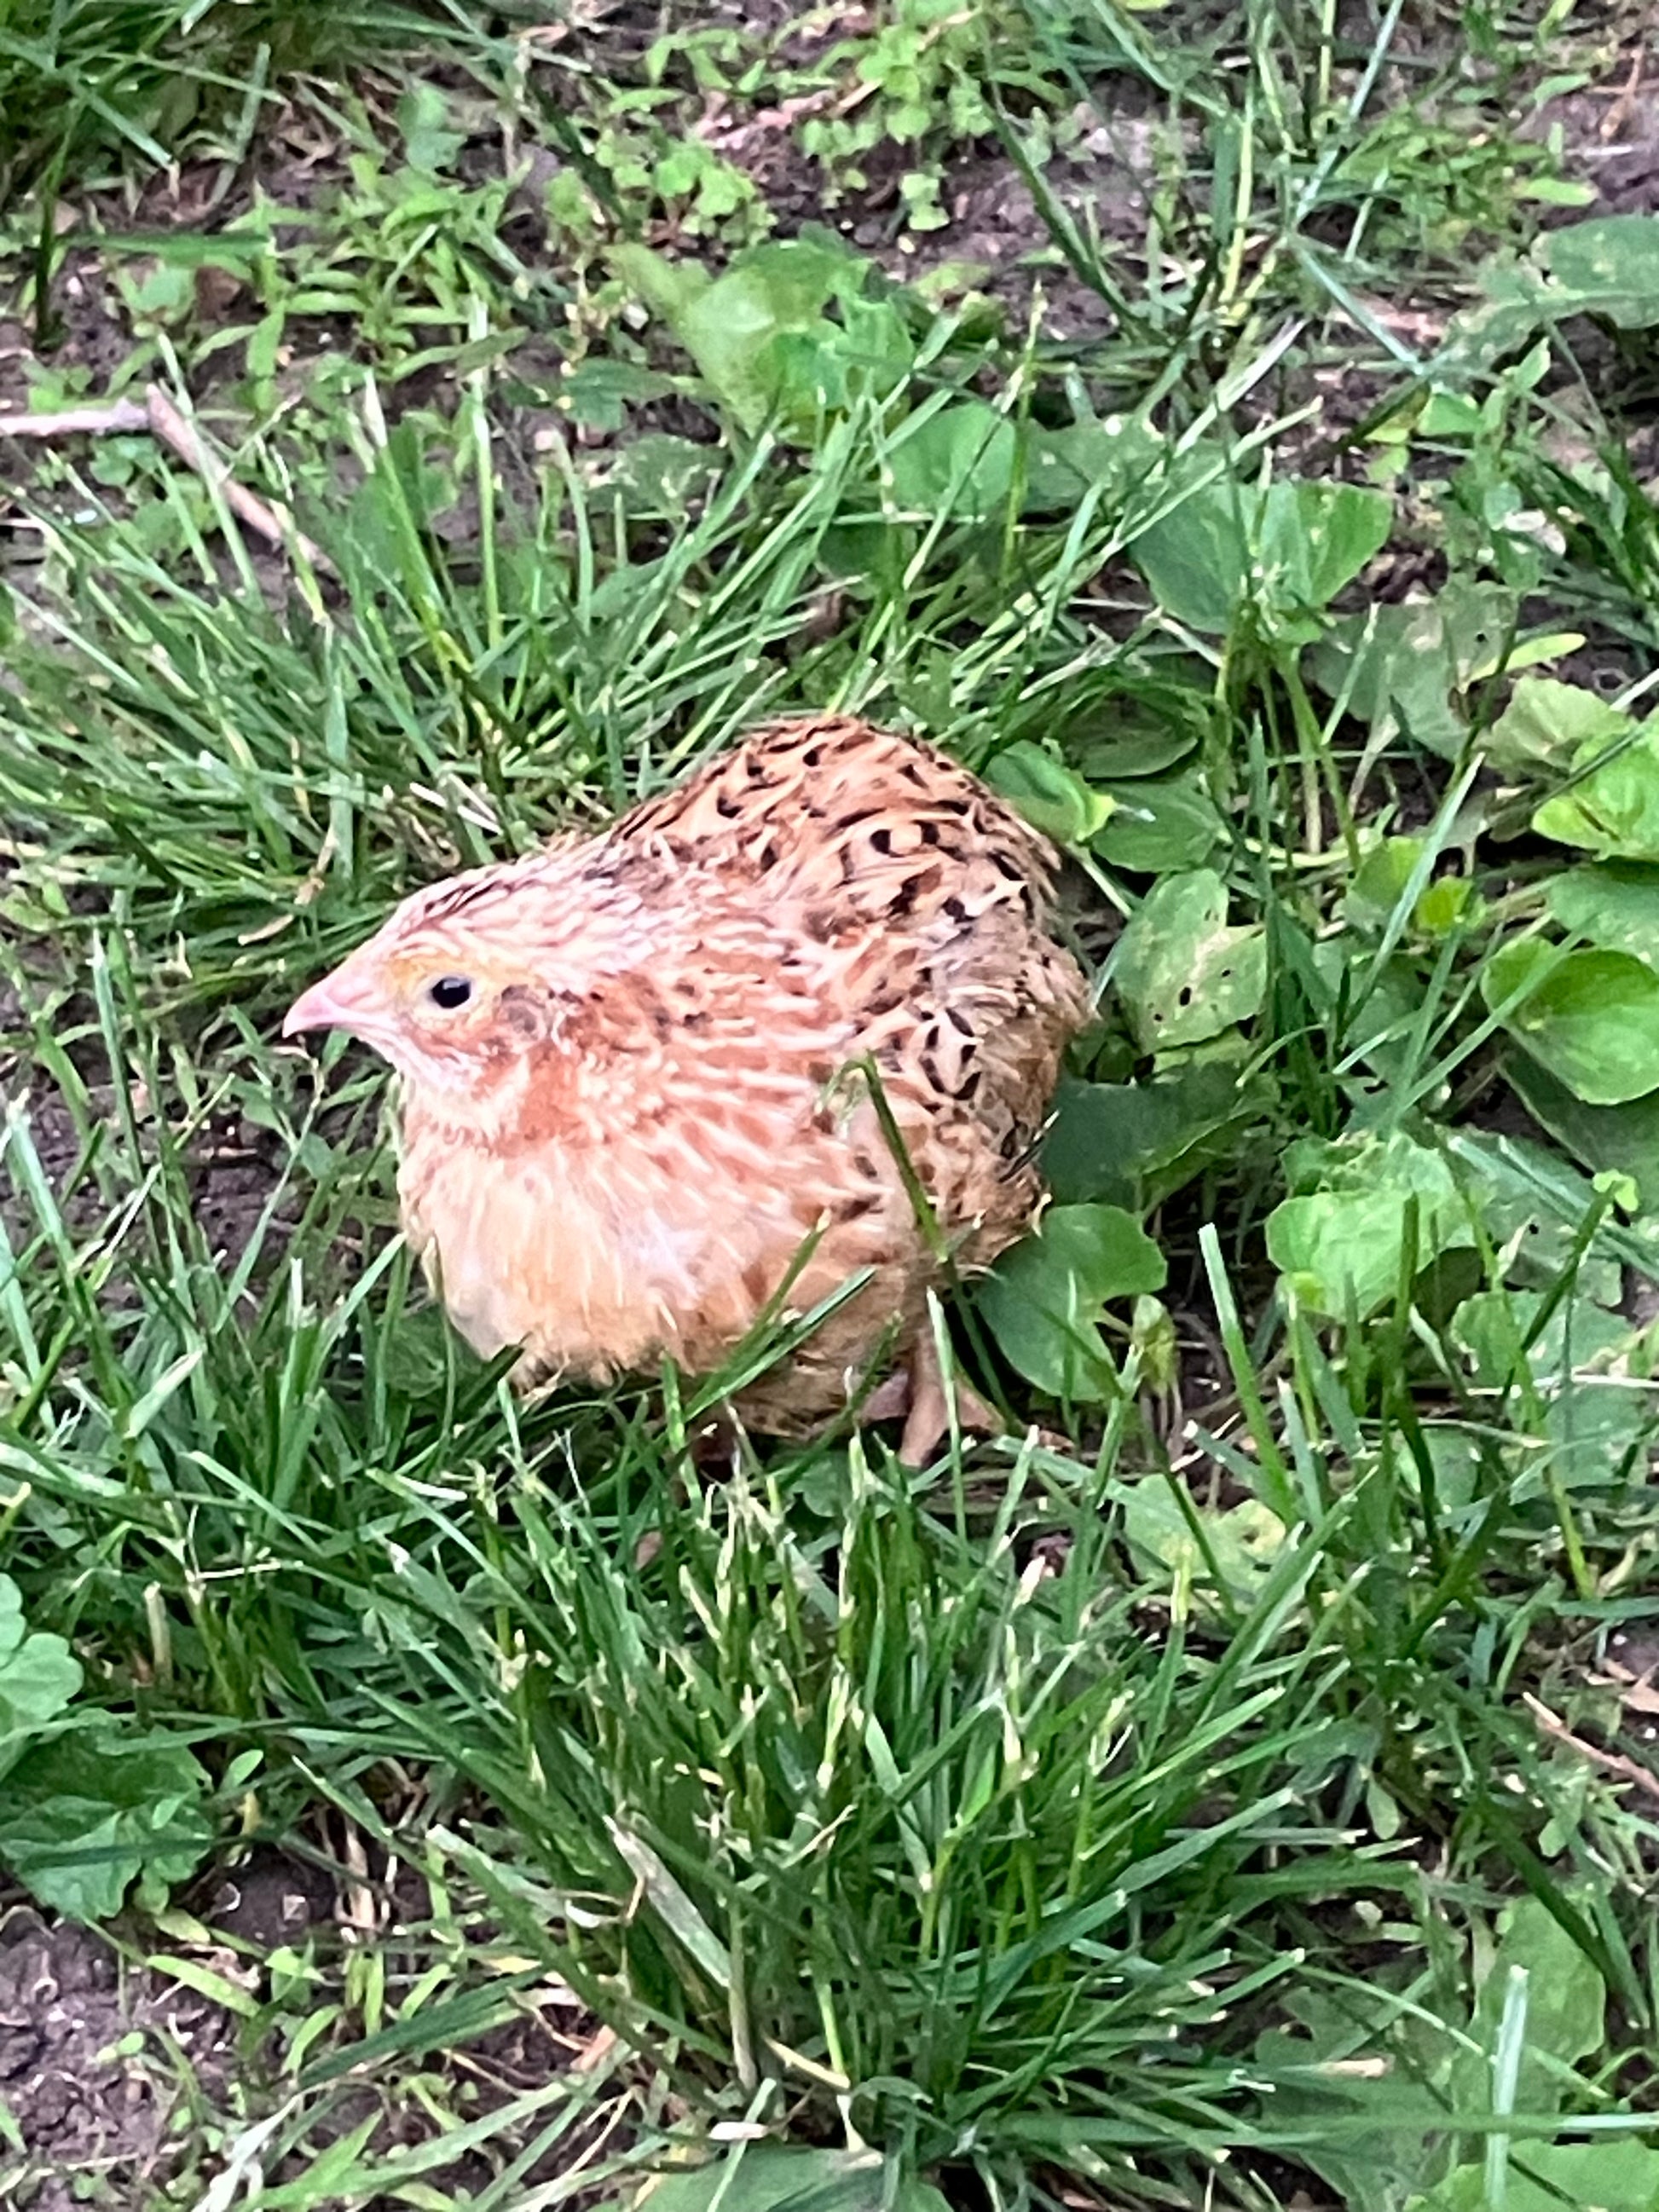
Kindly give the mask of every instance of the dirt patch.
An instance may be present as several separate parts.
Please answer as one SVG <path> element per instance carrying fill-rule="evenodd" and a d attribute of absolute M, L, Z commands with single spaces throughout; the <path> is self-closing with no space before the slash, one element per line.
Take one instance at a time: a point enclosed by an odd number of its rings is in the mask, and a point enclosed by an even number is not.
<path fill-rule="evenodd" d="M 192 1212 L 211 1254 L 222 1263 L 234 1266 L 253 1240 L 285 1166 L 281 1139 L 233 1113 L 217 1117 L 192 1138 L 184 1157 Z M 69 1104 L 40 1070 L 0 1057 L 0 1096 L 22 1098 L 24 1121 L 44 1178 L 72 1236 L 91 1237 L 107 1219 L 111 1205 L 131 1187 L 124 1176 L 115 1189 L 101 1188 L 95 1169 L 76 1173 L 89 1158 Z M 16 1250 L 27 1249 L 42 1231 L 34 1201 L 10 1162 L 0 1157 L 0 1221 Z M 259 1263 L 261 1277 L 280 1257 L 304 1200 L 297 1193 L 274 1214 L 263 1241 Z M 88 1103 L 94 1115 L 106 1123 L 113 1113 L 113 1097 L 106 1085 L 91 1087 Z M 141 1119 L 140 1134 L 146 1167 L 154 1162 L 153 1129 Z M 106 1287 L 106 1297 L 118 1304 L 129 1291 L 118 1275 Z"/>
<path fill-rule="evenodd" d="M 0 2150 L 0 2201 L 23 2212 L 77 2212 L 94 2189 L 106 2203 L 137 2206 L 167 2179 L 171 2154 L 167 2123 L 190 2077 L 210 2095 L 223 2082 L 231 2063 L 234 2021 L 211 2002 L 148 1970 L 128 1968 L 103 1938 L 76 1924 L 45 1927 L 30 1911 L 20 1909 L 0 1932 L 0 2088 L 22 2142 Z"/>
<path fill-rule="evenodd" d="M 337 1889 L 326 1870 L 271 1849 L 258 1849 L 216 1880 L 207 1909 L 210 1923 L 231 1937 L 264 1950 L 297 1943 L 316 1927 L 332 1928 L 337 1923 Z"/>
<path fill-rule="evenodd" d="M 223 2109 L 236 2089 L 235 2108 L 246 2121 L 269 2104 L 258 2069 L 238 2047 L 239 2021 L 220 2006 L 155 1970 L 129 1963 L 100 1935 L 73 1923 L 46 1924 L 31 1907 L 17 1906 L 0 1924 L 0 2092 L 21 2143 L 0 2142 L 0 2203 L 21 2212 L 77 2212 L 89 2202 L 127 2212 L 155 2201 L 171 2181 L 195 2197 L 196 2174 L 182 2166 L 200 2133 L 174 2130 L 173 2118 L 185 2101 Z M 244 1984 L 258 1971 L 248 1956 L 283 1945 L 300 1950 L 313 1942 L 322 1960 L 340 1956 L 342 1900 L 337 1882 L 323 1867 L 260 1848 L 232 1870 L 208 1878 L 197 1907 L 236 1948 L 216 1948 L 203 1963 Z M 477 2121 L 591 2061 L 605 2047 L 592 2021 L 566 1992 L 477 2036 L 440 2060 L 457 2109 Z M 308 2132 L 311 2153 L 378 2110 L 371 2154 L 382 2156 L 430 2140 L 433 2121 L 422 2106 L 366 2085 L 343 2083 L 318 2105 Z M 483 2189 L 524 2144 L 513 2135 L 425 2176 L 459 2191 Z M 599 2112 L 534 2161 L 523 2180 L 545 2179 L 592 2154 L 608 2124 Z M 384 1932 L 389 1944 L 423 1958 L 418 1927 L 393 1924 Z M 311 2154 L 296 2150 L 271 2173 L 275 2182 L 304 2169 Z"/>
<path fill-rule="evenodd" d="M 198 1905 L 210 1926 L 256 1954 L 280 1948 L 307 1952 L 331 1986 L 372 1919 L 392 1984 L 417 1978 L 433 1962 L 428 1893 L 411 1867 L 394 1859 L 349 1877 L 321 1863 L 263 1846 L 203 1884 Z M 425 2070 L 438 2081 L 440 2100 L 471 2124 L 485 2124 L 483 2138 L 449 2160 L 420 2170 L 428 2184 L 462 2198 L 484 2192 L 510 2160 L 525 2159 L 535 2131 L 551 2115 L 552 2106 L 517 2114 L 508 2108 L 604 2060 L 611 2043 L 568 1989 L 551 1981 L 525 1995 L 515 2014 L 428 2056 Z M 337 2063 L 350 2057 L 349 2044 L 334 2051 L 304 2126 L 302 2144 L 274 2161 L 269 2178 L 277 2187 L 304 2174 L 314 2154 L 366 2122 L 374 2123 L 363 2154 L 384 2160 L 432 2143 L 435 2123 L 428 2106 L 400 2092 L 395 2072 L 386 2078 Z M 600 2099 L 592 2115 L 564 2130 L 541 2155 L 528 2157 L 518 2179 L 525 2188 L 571 2172 L 602 2148 L 617 2148 L 613 2100 Z M 498 2113 L 506 2118 L 500 2136 L 491 2136 L 487 2124 Z M 476 1928 L 474 1943 L 490 1943 L 490 1930 Z"/>
<path fill-rule="evenodd" d="M 1631 73 L 1605 86 L 1573 92 L 1544 103 L 1525 127 L 1528 137 L 1545 137 L 1559 130 L 1568 174 L 1594 186 L 1598 197 L 1591 210 L 1563 210 L 1559 220 L 1577 221 L 1585 215 L 1644 214 L 1659 210 L 1659 70 L 1652 70 L 1652 82 L 1642 82 L 1644 55 L 1638 51 Z"/>

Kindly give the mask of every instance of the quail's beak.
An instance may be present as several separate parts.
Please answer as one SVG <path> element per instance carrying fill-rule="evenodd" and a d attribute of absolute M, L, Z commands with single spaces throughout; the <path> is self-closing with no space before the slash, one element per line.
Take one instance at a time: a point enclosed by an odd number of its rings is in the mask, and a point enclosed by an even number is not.
<path fill-rule="evenodd" d="M 312 1030 L 338 1029 L 362 1035 L 369 1011 L 367 994 L 349 963 L 307 989 L 289 1009 L 281 1025 L 284 1039 Z"/>

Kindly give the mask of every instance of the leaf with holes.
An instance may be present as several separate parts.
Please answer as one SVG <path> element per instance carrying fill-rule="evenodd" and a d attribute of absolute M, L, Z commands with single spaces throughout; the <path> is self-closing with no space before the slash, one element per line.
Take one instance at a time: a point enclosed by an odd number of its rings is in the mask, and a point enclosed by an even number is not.
<path fill-rule="evenodd" d="M 1250 1018 L 1260 1010 L 1266 988 L 1266 933 L 1260 927 L 1229 927 L 1227 889 L 1218 873 L 1203 868 L 1158 882 L 1125 929 L 1119 947 L 1114 977 L 1137 1043 L 1148 1053 L 1200 1042 Z"/>
<path fill-rule="evenodd" d="M 1097 1402 L 1112 1396 L 1117 1389 L 1116 1369 L 1097 1324 L 1108 1301 L 1155 1292 L 1163 1287 L 1168 1273 L 1162 1253 L 1132 1216 L 1115 1205 L 1054 1206 L 1042 1216 L 1036 1231 L 1002 1257 L 978 1290 L 979 1306 L 1004 1355 L 1027 1380 L 1054 1396 L 1078 1402 Z"/>
<path fill-rule="evenodd" d="M 1481 975 L 1481 993 L 1488 1008 L 1518 1042 L 1582 1099 L 1593 1105 L 1620 1105 L 1659 1089 L 1659 976 L 1644 961 L 1623 952 L 1589 948 L 1563 954 L 1536 939 L 1504 945 L 1488 962 Z"/>
<path fill-rule="evenodd" d="M 1382 605 L 1337 621 L 1307 656 L 1308 673 L 1324 693 L 1370 727 L 1376 747 L 1401 735 L 1442 757 L 1456 757 L 1468 738 L 1467 723 L 1455 702 L 1480 674 L 1499 664 L 1514 665 L 1510 641 L 1518 602 L 1504 587 L 1458 581 L 1428 601 Z"/>

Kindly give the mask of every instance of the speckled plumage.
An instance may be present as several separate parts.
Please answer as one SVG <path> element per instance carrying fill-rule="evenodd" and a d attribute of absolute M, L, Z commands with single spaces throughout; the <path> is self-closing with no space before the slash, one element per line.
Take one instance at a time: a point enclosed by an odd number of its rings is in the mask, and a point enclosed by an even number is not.
<path fill-rule="evenodd" d="M 884 1342 L 926 1355 L 926 1291 L 941 1279 L 940 1237 L 963 1270 L 983 1267 L 1030 1224 L 1041 1195 L 1030 1156 L 1067 1039 L 1088 1014 L 1085 978 L 1048 933 L 1053 853 L 1018 814 L 946 757 L 848 719 L 823 716 L 768 727 L 598 836 L 462 876 L 419 894 L 289 1015 L 289 1030 L 332 1024 L 355 1030 L 392 1059 L 400 1075 L 400 1188 L 406 1231 L 433 1267 L 453 1322 L 482 1353 L 521 1343 L 520 1378 L 608 1378 L 672 1358 L 693 1374 L 717 1368 L 798 1266 L 787 1305 L 805 1311 L 864 1268 L 872 1278 L 792 1358 L 744 1393 L 738 1410 L 757 1429 L 799 1434 L 843 1408 Z M 921 1223 L 860 1066 L 872 1066 L 938 1228 Z M 466 1005 L 445 1012 L 430 998 L 436 980 L 471 986 Z"/>

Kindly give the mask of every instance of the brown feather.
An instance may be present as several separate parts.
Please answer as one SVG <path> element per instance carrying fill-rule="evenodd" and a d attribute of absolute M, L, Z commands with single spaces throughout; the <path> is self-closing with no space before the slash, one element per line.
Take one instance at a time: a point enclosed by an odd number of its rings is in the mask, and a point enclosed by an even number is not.
<path fill-rule="evenodd" d="M 741 1340 L 817 1236 L 788 1297 L 803 1311 L 866 1268 L 872 1278 L 794 1357 L 747 1392 L 740 1408 L 756 1426 L 790 1434 L 811 1431 L 859 1393 L 876 1350 L 926 1330 L 926 1292 L 945 1274 L 940 1237 L 958 1268 L 981 1268 L 1030 1224 L 1042 1194 L 1030 1155 L 1068 1038 L 1090 1010 L 1084 975 L 1051 935 L 1053 850 L 1014 811 L 945 756 L 845 718 L 827 715 L 769 727 L 598 836 L 417 893 L 289 1018 L 294 1028 L 338 1020 L 384 1050 L 402 1076 L 400 1192 L 407 1231 L 434 1273 L 454 1323 L 482 1353 L 520 1344 L 520 1379 L 613 1377 L 672 1356 L 693 1374 L 716 1369 Z M 872 1066 L 938 1228 L 920 1222 L 861 1067 Z M 471 988 L 459 1012 L 434 1008 L 432 982 L 453 977 Z"/>

